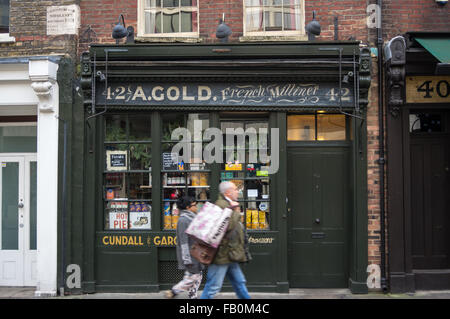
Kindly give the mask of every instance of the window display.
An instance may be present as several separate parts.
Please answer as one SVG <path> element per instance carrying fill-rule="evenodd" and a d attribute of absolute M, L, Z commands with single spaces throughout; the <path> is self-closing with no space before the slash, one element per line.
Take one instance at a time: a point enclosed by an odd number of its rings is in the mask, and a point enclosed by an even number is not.
<path fill-rule="evenodd" d="M 163 202 L 162 213 L 163 221 L 162 226 L 163 230 L 172 230 L 176 229 L 179 214 L 179 210 L 176 203 L 178 199 L 184 196 L 191 196 L 195 198 L 198 203 L 199 210 L 205 202 L 210 199 L 210 169 L 207 164 L 199 160 L 194 157 L 195 152 L 193 150 L 191 159 L 185 163 L 182 159 L 183 153 L 177 153 L 173 152 L 173 148 L 180 140 L 173 139 L 172 132 L 177 128 L 187 128 L 191 135 L 192 143 L 192 148 L 201 147 L 201 151 L 207 142 L 202 139 L 202 136 L 195 136 L 194 125 L 201 125 L 202 131 L 209 127 L 209 114 L 197 113 L 186 114 L 180 113 L 167 113 L 163 115 L 162 132 L 161 177 Z"/>
<path fill-rule="evenodd" d="M 104 226 L 105 230 L 120 230 L 151 229 L 152 193 L 151 148 L 151 120 L 149 115 L 110 115 L 105 117 L 105 141 L 104 145 L 105 153 L 104 192 L 105 213 L 104 218 L 105 222 Z"/>
<path fill-rule="evenodd" d="M 239 192 L 238 201 L 241 205 L 241 212 L 243 212 L 242 221 L 247 229 L 256 230 L 268 230 L 270 227 L 269 223 L 270 219 L 270 177 L 268 173 L 268 163 L 264 163 L 254 162 L 250 157 L 250 152 L 260 152 L 262 147 L 266 152 L 268 148 L 269 135 L 266 140 L 258 140 L 266 138 L 263 135 L 256 134 L 256 139 L 249 137 L 235 145 L 228 145 L 224 136 L 224 157 L 226 161 L 222 166 L 221 177 L 221 181 L 232 181 L 237 187 Z M 253 128 L 258 134 L 260 129 L 268 129 L 268 122 L 265 120 L 251 121 L 253 120 L 234 120 L 232 121 L 221 121 L 221 128 L 224 135 L 228 129 L 241 129 L 246 132 L 250 132 Z M 235 159 L 240 155 L 236 154 L 241 150 L 245 151 L 244 161 L 240 162 Z"/>

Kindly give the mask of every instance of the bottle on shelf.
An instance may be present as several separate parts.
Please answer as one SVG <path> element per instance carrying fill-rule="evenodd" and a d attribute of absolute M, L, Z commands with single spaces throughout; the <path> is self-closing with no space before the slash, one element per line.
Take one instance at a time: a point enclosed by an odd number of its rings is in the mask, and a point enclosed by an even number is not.
<path fill-rule="evenodd" d="M 172 207 L 172 219 L 171 221 L 172 225 L 172 229 L 177 229 L 177 224 L 179 216 L 179 210 L 176 203 L 174 203 Z"/>
<path fill-rule="evenodd" d="M 165 202 L 164 205 L 164 229 L 172 229 L 172 218 L 170 208 L 170 202 Z"/>

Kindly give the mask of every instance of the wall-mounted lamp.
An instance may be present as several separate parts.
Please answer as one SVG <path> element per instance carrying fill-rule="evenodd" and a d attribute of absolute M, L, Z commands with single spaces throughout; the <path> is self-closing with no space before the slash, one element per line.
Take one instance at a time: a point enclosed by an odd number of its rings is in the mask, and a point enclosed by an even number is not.
<path fill-rule="evenodd" d="M 446 4 L 447 4 L 448 0 L 435 0 L 436 2 L 437 3 L 442 6 Z"/>
<path fill-rule="evenodd" d="M 118 22 L 114 27 L 112 33 L 112 37 L 116 40 L 116 44 L 119 44 L 119 39 L 121 39 L 125 37 L 127 38 L 126 43 L 134 43 L 134 28 L 130 25 L 127 29 L 125 25 L 124 16 L 120 14 Z M 121 17 L 122 19 L 122 25 L 121 22 Z"/>
<path fill-rule="evenodd" d="M 317 12 L 313 11 L 313 20 L 309 23 L 306 26 L 306 31 L 308 35 L 308 40 L 310 41 L 314 41 L 316 36 L 319 36 L 321 32 L 321 26 L 319 22 L 315 19 L 316 17 L 316 13 Z"/>

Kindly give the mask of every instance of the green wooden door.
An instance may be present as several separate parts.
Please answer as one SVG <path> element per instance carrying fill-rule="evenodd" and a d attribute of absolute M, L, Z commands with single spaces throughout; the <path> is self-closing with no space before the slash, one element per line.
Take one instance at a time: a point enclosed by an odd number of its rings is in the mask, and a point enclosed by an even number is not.
<path fill-rule="evenodd" d="M 289 262 L 288 266 L 290 287 L 333 288 L 348 287 L 348 233 L 350 229 L 348 225 L 349 195 L 350 197 L 349 176 L 348 172 L 349 162 L 348 149 L 344 147 L 290 147 L 288 151 L 288 236 Z"/>

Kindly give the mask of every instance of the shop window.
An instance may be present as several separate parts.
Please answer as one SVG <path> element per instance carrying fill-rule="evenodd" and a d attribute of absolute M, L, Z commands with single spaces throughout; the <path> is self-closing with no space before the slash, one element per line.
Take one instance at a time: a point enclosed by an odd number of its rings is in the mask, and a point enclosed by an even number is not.
<path fill-rule="evenodd" d="M 105 119 L 104 149 L 105 153 L 104 190 L 105 216 L 105 230 L 122 230 L 151 229 L 152 193 L 151 156 L 151 119 L 149 115 L 107 115 Z"/>
<path fill-rule="evenodd" d="M 442 114 L 438 113 L 418 112 L 414 112 L 409 115 L 410 125 L 410 133 L 424 133 L 443 132 L 443 118 Z"/>
<path fill-rule="evenodd" d="M 140 28 L 138 29 L 144 32 L 139 36 L 168 37 L 198 37 L 198 0 L 139 0 L 139 6 Z"/>
<path fill-rule="evenodd" d="M 243 212 L 242 221 L 247 229 L 256 230 L 265 230 L 270 229 L 270 213 L 271 209 L 270 186 L 270 177 L 268 173 L 268 163 L 263 163 L 259 162 L 261 153 L 268 154 L 270 136 L 259 134 L 261 129 L 269 131 L 268 121 L 264 119 L 257 120 L 225 120 L 221 121 L 222 134 L 224 135 L 223 148 L 223 156 L 224 160 L 221 171 L 221 181 L 231 181 L 237 186 L 239 193 L 238 201 L 241 206 L 241 212 Z M 231 137 L 227 142 L 227 129 L 232 129 L 236 133 L 233 139 L 233 145 L 230 145 Z M 239 142 L 239 130 L 245 133 Z M 251 134 L 252 130 L 257 133 L 256 136 Z M 228 130 L 228 134 L 232 135 Z"/>
<path fill-rule="evenodd" d="M 202 159 L 203 150 L 205 145 L 210 142 L 203 138 L 203 131 L 209 127 L 209 113 L 166 113 L 162 115 L 162 146 L 161 163 L 162 201 L 163 205 L 162 210 L 162 226 L 163 230 L 167 230 L 176 229 L 179 214 L 179 210 L 176 204 L 177 200 L 183 196 L 190 196 L 196 199 L 199 210 L 205 202 L 210 199 L 210 167 Z M 190 139 L 185 141 L 185 147 L 178 152 L 173 151 L 176 145 L 183 146 L 182 136 L 172 136 L 172 133 L 178 128 L 185 128 L 189 133 Z M 184 155 L 184 149 L 190 149 L 190 158 L 186 163 L 183 159 Z"/>
<path fill-rule="evenodd" d="M 287 122 L 288 135 L 287 137 L 288 141 L 335 141 L 346 140 L 346 119 L 345 115 L 339 114 L 318 113 L 318 112 L 314 114 L 296 115 L 288 115 Z"/>
<path fill-rule="evenodd" d="M 305 34 L 304 25 L 304 0 L 244 0 L 244 36 L 288 36 L 303 35 Z"/>

